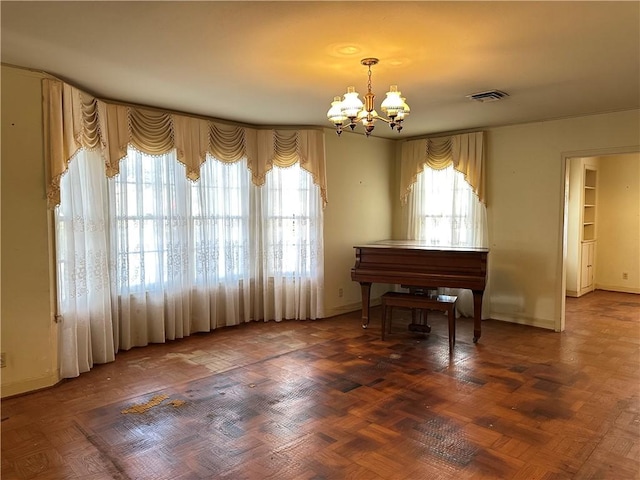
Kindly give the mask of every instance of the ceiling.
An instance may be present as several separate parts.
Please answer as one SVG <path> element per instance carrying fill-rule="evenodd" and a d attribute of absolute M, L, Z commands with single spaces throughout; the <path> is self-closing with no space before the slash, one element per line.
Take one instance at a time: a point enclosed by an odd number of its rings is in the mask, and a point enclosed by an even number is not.
<path fill-rule="evenodd" d="M 63 2 L 1 1 L 1 62 L 46 71 L 102 98 L 162 108 L 256 125 L 281 126 L 330 126 L 325 115 L 334 96 L 345 92 L 353 84 L 361 95 L 366 92 L 367 70 L 359 61 L 366 57 L 378 57 L 381 63 L 373 67 L 372 82 L 378 106 L 390 84 L 397 84 L 412 110 L 400 135 L 379 123 L 373 135 L 400 138 L 640 108 L 640 1 L 580 2 L 389 2 L 280 2 L 215 1 L 203 2 Z M 510 95 L 502 101 L 487 103 L 470 101 L 465 95 L 492 89 L 502 90 Z"/>

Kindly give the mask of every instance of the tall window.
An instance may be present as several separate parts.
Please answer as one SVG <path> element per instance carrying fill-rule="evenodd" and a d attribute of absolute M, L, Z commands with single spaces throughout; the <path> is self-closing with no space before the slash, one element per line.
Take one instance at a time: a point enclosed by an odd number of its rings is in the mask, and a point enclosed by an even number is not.
<path fill-rule="evenodd" d="M 268 174 L 265 191 L 268 196 L 266 218 L 267 216 L 266 235 L 273 247 L 273 255 L 268 256 L 267 268 L 269 272 L 275 272 L 288 276 L 303 272 L 307 275 L 311 274 L 315 251 L 314 244 L 317 240 L 314 231 L 317 224 L 319 207 L 311 176 L 302 170 L 298 164 L 285 168 L 275 168 Z"/>
<path fill-rule="evenodd" d="M 126 160 L 121 162 L 120 173 L 111 183 L 114 198 L 116 223 L 114 231 L 119 291 L 127 288 L 133 291 L 156 290 L 181 276 L 196 284 L 238 279 L 246 268 L 249 260 L 249 174 L 244 162 L 225 164 L 210 157 L 202 168 L 199 182 L 190 182 L 185 179 L 184 167 L 177 162 L 173 153 L 159 156 L 151 156 L 130 148 Z"/>
<path fill-rule="evenodd" d="M 130 148 L 127 157 L 120 163 L 120 175 L 116 176 L 110 184 L 110 190 L 113 198 L 115 223 L 112 230 L 119 292 L 124 288 L 139 292 L 158 289 L 177 274 L 174 270 L 177 266 L 173 260 L 176 254 L 186 247 L 179 233 L 181 219 L 186 218 L 183 182 L 176 182 L 176 177 L 180 177 L 179 166 L 172 154 L 160 156 L 150 156 Z"/>
<path fill-rule="evenodd" d="M 418 176 L 414 186 L 410 203 L 412 210 L 409 220 L 409 238 L 422 240 L 432 245 L 474 247 L 482 247 L 487 245 L 486 230 L 486 209 L 465 179 L 463 174 L 457 171 L 451 165 L 444 169 L 438 171 L 427 167 Z"/>
<path fill-rule="evenodd" d="M 249 192 L 251 184 L 246 162 L 224 163 L 210 157 L 201 170 L 201 179 L 197 182 L 189 182 L 191 212 L 189 216 L 193 230 L 193 238 L 190 246 L 194 272 L 195 283 L 237 281 L 249 267 L 250 257 L 249 243 L 250 229 L 250 205 Z"/>

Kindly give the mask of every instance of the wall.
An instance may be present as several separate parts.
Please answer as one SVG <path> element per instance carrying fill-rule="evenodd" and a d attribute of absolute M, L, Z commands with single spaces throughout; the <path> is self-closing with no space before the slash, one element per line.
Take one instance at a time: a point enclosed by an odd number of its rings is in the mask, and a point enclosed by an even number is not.
<path fill-rule="evenodd" d="M 491 318 L 561 330 L 563 326 L 565 290 L 563 264 L 563 222 L 565 159 L 578 156 L 594 156 L 610 149 L 637 151 L 640 144 L 640 116 L 638 110 L 487 129 L 487 195 L 490 253 L 489 278 Z"/>
<path fill-rule="evenodd" d="M 1 217 L 2 241 L 0 253 L 2 294 L 1 313 L 1 350 L 6 356 L 6 367 L 1 370 L 1 396 L 11 395 L 48 386 L 57 381 L 57 328 L 52 318 L 50 298 L 50 279 L 48 231 L 48 211 L 46 205 L 42 132 L 41 75 L 24 70 L 3 67 L 1 75 L 1 127 Z"/>
<path fill-rule="evenodd" d="M 393 157 L 395 141 L 345 132 L 339 138 L 333 130 L 328 130 L 325 137 L 329 202 L 325 210 L 324 240 L 325 246 L 325 313 L 326 317 L 361 309 L 361 293 L 359 284 L 351 280 L 351 269 L 355 263 L 354 246 L 391 238 L 392 193 Z M 373 284 L 371 295 L 373 305 L 381 294 L 388 289 L 387 285 Z M 339 289 L 343 289 L 343 296 L 339 297 Z"/>
<path fill-rule="evenodd" d="M 598 166 L 597 247 L 595 277 L 596 288 L 631 293 L 640 293 L 640 153 L 605 156 L 599 158 Z M 623 272 L 627 274 L 627 279 L 623 279 Z"/>

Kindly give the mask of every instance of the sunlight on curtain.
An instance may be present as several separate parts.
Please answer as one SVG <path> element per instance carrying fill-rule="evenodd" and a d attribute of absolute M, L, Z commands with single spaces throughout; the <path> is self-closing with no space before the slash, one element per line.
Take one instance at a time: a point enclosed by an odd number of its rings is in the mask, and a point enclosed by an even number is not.
<path fill-rule="evenodd" d="M 188 221 L 189 209 L 184 167 L 176 161 L 174 152 L 165 155 L 149 156 L 129 147 L 126 158 L 120 162 L 120 174 L 109 180 L 112 220 L 112 257 L 115 262 L 116 280 L 118 328 L 119 333 L 117 347 L 125 349 L 182 337 L 190 333 L 190 308 L 188 297 L 190 285 L 187 259 L 189 248 L 190 235 Z"/>
<path fill-rule="evenodd" d="M 453 169 L 453 164 L 441 170 L 426 168 L 417 177 L 417 181 L 409 196 L 408 238 L 424 241 L 431 245 L 437 246 L 488 247 L 486 209 L 465 179 L 463 174 Z M 457 310 L 460 315 L 473 317 L 473 296 L 471 290 L 451 289 L 442 289 L 442 292 L 459 296 Z"/>
<path fill-rule="evenodd" d="M 69 378 L 87 371 L 96 363 L 106 363 L 115 359 L 114 338 L 115 334 L 111 301 L 114 293 L 111 289 L 112 279 L 110 257 L 108 195 L 103 163 L 99 152 L 80 150 L 61 181 L 61 204 L 56 210 L 56 247 L 59 312 L 63 314 L 59 337 L 60 347 L 60 372 L 62 377 Z"/>
<path fill-rule="evenodd" d="M 197 182 L 189 182 L 191 205 L 190 220 L 193 224 L 190 267 L 193 271 L 192 310 L 192 330 L 202 332 L 225 326 L 234 325 L 259 318 L 253 315 L 252 286 L 252 270 L 255 258 L 251 246 L 251 227 L 250 192 L 253 187 L 250 178 L 251 174 L 245 161 L 233 163 L 222 163 L 209 156 L 201 171 L 201 179 Z"/>
<path fill-rule="evenodd" d="M 426 168 L 417 176 L 417 182 L 414 187 L 410 204 L 409 231 L 410 238 L 423 240 L 432 245 L 462 246 L 469 247 L 487 247 L 486 222 L 486 209 L 465 179 L 463 174 L 454 170 L 453 164 L 441 170 Z"/>
<path fill-rule="evenodd" d="M 258 190 L 255 200 L 261 214 L 256 217 L 260 219 L 260 243 L 265 246 L 259 256 L 262 260 L 261 282 L 265 318 L 279 320 L 287 318 L 317 318 L 323 316 L 322 292 L 324 287 L 323 256 L 323 212 L 319 187 L 314 184 L 312 177 L 297 164 L 284 168 L 274 167 L 267 176 L 265 185 Z"/>
<path fill-rule="evenodd" d="M 297 164 L 286 168 L 275 167 L 267 174 L 264 186 L 253 185 L 246 161 L 223 163 L 209 156 L 202 167 L 200 180 L 194 183 L 186 178 L 184 166 L 176 160 L 175 150 L 163 155 L 149 155 L 129 147 L 127 155 L 120 163 L 120 175 L 107 179 L 99 153 L 80 150 L 61 182 L 61 205 L 56 209 L 60 310 L 63 318 L 61 341 L 61 377 L 72 377 L 90 369 L 93 364 L 113 361 L 116 351 L 178 338 L 252 320 L 314 319 L 323 317 L 323 267 L 322 196 L 311 175 Z"/>

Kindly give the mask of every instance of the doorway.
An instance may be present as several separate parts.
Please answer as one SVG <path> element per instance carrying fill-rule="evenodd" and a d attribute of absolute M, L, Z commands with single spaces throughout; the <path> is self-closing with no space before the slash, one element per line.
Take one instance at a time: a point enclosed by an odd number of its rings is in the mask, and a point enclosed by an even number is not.
<path fill-rule="evenodd" d="M 588 293 L 589 288 L 584 288 L 585 267 L 592 267 L 593 289 L 640 294 L 640 147 L 567 154 L 563 156 L 565 179 L 564 185 L 563 240 L 563 252 L 562 313 L 555 331 L 565 330 L 566 297 L 578 297 Z M 590 185 L 585 179 L 588 173 L 597 174 L 597 184 Z M 597 191 L 597 197 L 589 199 L 588 195 Z M 588 254 L 592 256 L 591 263 L 582 259 L 589 259 Z M 587 254 L 589 245 L 593 248 Z"/>

